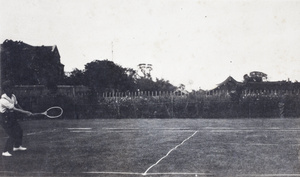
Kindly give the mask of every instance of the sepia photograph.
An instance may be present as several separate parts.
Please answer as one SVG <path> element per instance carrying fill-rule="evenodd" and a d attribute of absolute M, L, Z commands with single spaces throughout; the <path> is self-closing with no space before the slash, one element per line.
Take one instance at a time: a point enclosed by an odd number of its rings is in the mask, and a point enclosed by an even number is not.
<path fill-rule="evenodd" d="M 300 1 L 295 0 L 31 0 L 0 0 L 0 147 L 1 151 L 0 166 L 0 177 L 143 177 L 283 177 L 300 176 Z"/>

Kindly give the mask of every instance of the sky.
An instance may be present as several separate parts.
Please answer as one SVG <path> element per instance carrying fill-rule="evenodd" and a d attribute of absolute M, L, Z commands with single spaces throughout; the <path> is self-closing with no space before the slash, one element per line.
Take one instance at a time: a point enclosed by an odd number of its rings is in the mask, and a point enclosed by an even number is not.
<path fill-rule="evenodd" d="M 151 72 L 152 77 L 167 80 L 175 86 L 184 84 L 187 90 L 212 89 L 225 80 L 230 75 L 238 81 L 242 81 L 244 74 L 248 74 L 252 71 L 260 71 L 268 74 L 268 81 L 279 81 L 283 80 L 300 81 L 300 1 L 296 0 L 163 0 L 21 0 L 0 0 L 0 44 L 9 39 L 16 41 L 22 41 L 33 46 L 50 46 L 57 45 L 61 58 L 61 63 L 65 65 L 65 71 L 71 71 L 76 68 L 82 70 L 86 64 L 95 60 L 101 60 L 108 59 L 125 68 L 138 69 L 137 65 L 141 63 L 152 64 L 153 68 Z"/>

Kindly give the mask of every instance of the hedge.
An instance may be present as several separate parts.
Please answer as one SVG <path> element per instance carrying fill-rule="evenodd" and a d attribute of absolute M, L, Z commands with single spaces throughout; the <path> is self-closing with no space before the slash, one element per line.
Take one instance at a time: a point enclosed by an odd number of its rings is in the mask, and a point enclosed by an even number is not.
<path fill-rule="evenodd" d="M 298 95 L 273 96 L 263 95 L 245 95 L 240 97 L 239 100 L 232 100 L 230 96 L 213 96 L 193 95 L 193 94 L 185 96 L 161 96 L 157 97 L 149 96 L 127 97 L 98 98 L 91 95 L 87 97 L 80 97 L 74 98 L 59 94 L 50 94 L 37 97 L 30 97 L 22 96 L 17 98 L 24 108 L 33 112 L 41 112 L 51 106 L 61 106 L 64 110 L 63 119 L 77 119 L 100 118 L 186 118 L 268 118 L 291 117 L 299 117 L 300 113 L 300 96 Z M 284 104 L 284 108 L 279 109 L 279 103 Z M 279 112 L 283 110 L 283 114 Z"/>

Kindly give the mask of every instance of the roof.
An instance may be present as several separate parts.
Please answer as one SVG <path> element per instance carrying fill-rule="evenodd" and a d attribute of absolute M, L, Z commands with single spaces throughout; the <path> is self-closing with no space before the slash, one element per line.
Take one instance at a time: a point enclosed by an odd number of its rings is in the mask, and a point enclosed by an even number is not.
<path fill-rule="evenodd" d="M 233 77 L 229 76 L 226 80 L 219 84 L 217 84 L 218 86 L 225 85 L 229 82 L 237 83 L 238 84 L 243 84 L 240 82 L 236 81 Z"/>
<path fill-rule="evenodd" d="M 298 82 L 293 83 L 288 81 L 284 81 L 266 82 L 248 82 L 246 85 L 245 83 L 236 81 L 233 77 L 229 76 L 226 80 L 219 84 L 217 84 L 217 87 L 211 90 L 214 90 L 219 89 L 223 86 L 226 86 L 230 84 L 232 85 L 233 84 L 237 86 L 243 86 L 238 88 L 245 89 L 266 89 L 270 90 L 275 89 L 279 89 L 284 90 L 284 89 L 288 90 L 295 89 L 300 89 L 300 83 Z M 225 87 L 225 89 L 230 89 L 227 87 Z"/>
<path fill-rule="evenodd" d="M 21 46 L 22 50 L 35 50 L 33 51 L 45 49 L 45 51 L 47 51 L 53 53 L 55 52 L 60 58 L 60 54 L 59 53 L 56 45 L 50 46 L 43 46 L 45 45 L 39 46 L 34 46 L 27 44 L 22 41 L 15 41 L 9 40 L 5 40 L 1 46 L 6 45 L 8 45 Z"/>

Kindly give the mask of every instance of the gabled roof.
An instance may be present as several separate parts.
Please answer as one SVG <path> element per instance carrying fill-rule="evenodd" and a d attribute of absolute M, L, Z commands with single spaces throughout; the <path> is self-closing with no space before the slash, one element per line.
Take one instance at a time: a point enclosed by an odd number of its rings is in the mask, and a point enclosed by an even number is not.
<path fill-rule="evenodd" d="M 219 84 L 217 84 L 217 87 L 211 90 L 215 90 L 223 88 L 221 87 L 223 86 L 228 86 L 229 84 L 238 86 L 242 86 L 238 88 L 245 89 L 265 89 L 269 90 L 272 89 L 289 90 L 296 89 L 300 89 L 300 83 L 296 82 L 294 83 L 286 81 L 265 82 L 251 82 L 245 83 L 236 81 L 233 77 L 229 76 L 226 80 Z M 226 87 L 225 87 L 225 89 L 229 89 Z"/>
<path fill-rule="evenodd" d="M 215 90 L 222 89 L 222 87 L 226 87 L 228 89 L 227 87 L 229 86 L 230 87 L 235 86 L 233 85 L 240 86 L 244 84 L 241 82 L 236 81 L 232 76 L 228 76 L 226 80 L 216 85 L 218 86 L 211 90 Z"/>
<path fill-rule="evenodd" d="M 9 45 L 11 44 L 15 46 L 20 46 L 22 50 L 32 50 L 36 51 L 37 50 L 41 50 L 46 49 L 44 50 L 50 53 L 52 53 L 55 52 L 60 58 L 60 54 L 59 53 L 56 45 L 50 46 L 43 46 L 45 45 L 39 46 L 33 46 L 25 43 L 21 41 L 15 41 L 9 40 L 5 40 L 1 46 L 8 44 Z"/>
<path fill-rule="evenodd" d="M 218 86 L 225 85 L 229 82 L 232 82 L 238 84 L 243 84 L 240 82 L 236 81 L 233 77 L 229 76 L 226 80 L 219 84 L 217 84 Z"/>

